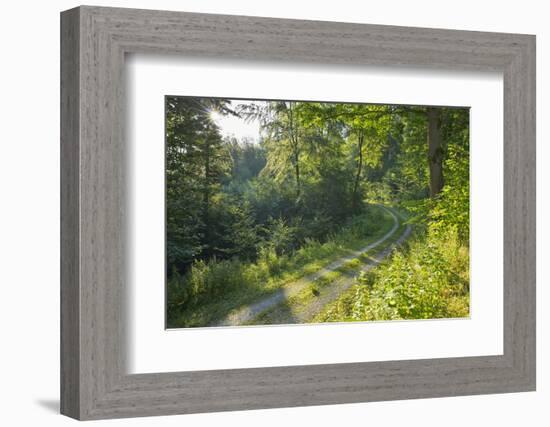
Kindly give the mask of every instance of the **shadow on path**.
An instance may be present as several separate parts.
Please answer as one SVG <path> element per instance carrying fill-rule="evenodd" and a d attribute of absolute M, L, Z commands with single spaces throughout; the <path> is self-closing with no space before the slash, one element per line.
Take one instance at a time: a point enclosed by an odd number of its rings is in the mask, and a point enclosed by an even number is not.
<path fill-rule="evenodd" d="M 262 299 L 230 314 L 220 322 L 210 325 L 213 326 L 236 326 L 248 324 L 255 318 L 265 312 L 275 307 L 281 306 L 286 303 L 289 299 L 298 294 L 313 282 L 333 271 L 338 269 L 348 262 L 381 245 L 393 236 L 399 228 L 400 222 L 397 216 L 393 210 L 381 205 L 378 205 L 391 215 L 394 223 L 392 227 L 386 234 L 376 241 L 361 249 L 347 256 L 337 259 L 318 271 L 302 278 L 287 286 L 280 289 L 270 296 Z M 407 235 L 410 227 L 408 225 L 405 234 Z M 382 258 L 388 254 L 382 251 L 382 253 Z M 299 321 L 293 323 L 303 323 Z"/>

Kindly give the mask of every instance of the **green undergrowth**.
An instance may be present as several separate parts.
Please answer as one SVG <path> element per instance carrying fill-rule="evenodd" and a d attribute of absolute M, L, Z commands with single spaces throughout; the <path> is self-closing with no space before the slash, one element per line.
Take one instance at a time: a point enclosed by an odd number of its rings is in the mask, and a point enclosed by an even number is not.
<path fill-rule="evenodd" d="M 331 292 L 344 290 L 349 286 L 350 282 L 355 281 L 365 266 L 375 262 L 376 255 L 393 245 L 405 231 L 406 225 L 401 222 L 396 232 L 383 243 L 351 260 L 334 270 L 325 274 L 312 282 L 298 293 L 288 298 L 283 302 L 270 309 L 266 310 L 247 323 L 251 325 L 264 324 L 286 324 L 295 323 L 314 322 L 316 312 L 311 310 L 312 304 L 315 305 L 316 300 L 322 301 L 327 298 L 331 298 Z"/>
<path fill-rule="evenodd" d="M 365 214 L 353 218 L 337 233 L 324 242 L 309 240 L 299 249 L 290 253 L 279 254 L 274 250 L 263 250 L 256 262 L 244 262 L 237 259 L 202 261 L 196 261 L 186 275 L 174 274 L 168 282 L 167 292 L 168 300 L 168 328 L 208 326 L 222 320 L 232 311 L 243 307 L 263 297 L 267 297 L 286 285 L 317 271 L 336 259 L 349 255 L 386 234 L 393 227 L 393 220 L 390 214 L 380 206 L 369 206 Z"/>
<path fill-rule="evenodd" d="M 389 258 L 376 268 L 359 275 L 354 284 L 336 300 L 327 306 L 315 317 L 314 322 L 334 322 L 445 318 L 460 318 L 469 316 L 469 254 L 467 245 L 461 242 L 455 229 L 450 228 L 444 233 L 429 233 L 421 229 L 412 236 L 402 250 L 396 250 Z"/>

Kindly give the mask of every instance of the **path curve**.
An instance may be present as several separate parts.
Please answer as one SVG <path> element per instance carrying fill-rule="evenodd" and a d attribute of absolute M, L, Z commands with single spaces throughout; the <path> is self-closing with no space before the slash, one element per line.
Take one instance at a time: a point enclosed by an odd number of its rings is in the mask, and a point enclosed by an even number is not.
<path fill-rule="evenodd" d="M 316 315 L 322 311 L 323 307 L 337 299 L 340 295 L 354 284 L 357 277 L 361 272 L 366 272 L 380 264 L 387 256 L 389 256 L 394 248 L 403 244 L 405 240 L 409 237 L 412 231 L 412 227 L 408 224 L 405 229 L 397 241 L 387 247 L 369 259 L 369 261 L 362 266 L 353 277 L 344 277 L 340 280 L 335 281 L 328 286 L 323 295 L 316 299 L 304 309 L 292 315 L 292 323 L 306 323 L 311 321 Z M 283 319 L 280 323 L 287 323 Z"/>
<path fill-rule="evenodd" d="M 386 234 L 376 241 L 344 257 L 337 259 L 314 273 L 307 275 L 280 289 L 272 295 L 229 314 L 226 318 L 219 322 L 213 324 L 210 326 L 238 326 L 250 321 L 259 314 L 273 307 L 287 299 L 297 294 L 314 281 L 331 272 L 341 267 L 348 262 L 377 247 L 392 237 L 399 227 L 399 221 L 397 215 L 391 210 L 382 205 L 378 205 L 391 215 L 394 222 L 393 226 Z M 396 245 L 390 245 L 389 247 L 377 254 L 362 269 L 368 269 L 377 264 L 392 251 L 390 250 Z M 403 234 L 395 244 L 399 244 L 399 241 L 404 241 L 410 233 L 410 226 L 408 225 Z"/>

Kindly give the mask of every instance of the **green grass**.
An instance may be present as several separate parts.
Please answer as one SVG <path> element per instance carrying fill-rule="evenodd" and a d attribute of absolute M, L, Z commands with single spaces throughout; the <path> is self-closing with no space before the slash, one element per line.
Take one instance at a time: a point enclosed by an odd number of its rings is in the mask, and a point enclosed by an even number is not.
<path fill-rule="evenodd" d="M 412 238 L 404 249 L 396 252 L 378 267 L 358 277 L 354 284 L 336 300 L 326 306 L 312 321 L 317 322 L 335 322 L 412 319 L 455 318 L 467 317 L 469 313 L 469 256 L 467 246 L 458 239 L 456 231 L 449 230 L 443 235 L 429 235 L 421 230 Z"/>
<path fill-rule="evenodd" d="M 186 276 L 175 276 L 168 282 L 168 328 L 206 326 L 222 320 L 231 312 L 269 295 L 299 279 L 317 271 L 336 259 L 346 256 L 377 240 L 388 232 L 393 225 L 393 218 L 380 206 L 370 206 L 366 214 L 356 218 L 325 242 L 310 241 L 293 253 L 279 256 L 273 251 L 264 251 L 255 263 L 244 263 L 238 259 L 208 262 L 197 262 Z"/>
<path fill-rule="evenodd" d="M 348 262 L 339 268 L 325 274 L 305 287 L 298 293 L 288 298 L 283 302 L 270 309 L 266 310 L 255 318 L 245 323 L 249 325 L 274 324 L 303 323 L 303 312 L 316 300 L 323 298 L 329 290 L 330 286 L 347 279 L 352 279 L 355 273 L 361 267 L 361 262 L 357 258 Z"/>
<path fill-rule="evenodd" d="M 362 268 L 367 264 L 372 262 L 372 256 L 393 245 L 405 231 L 406 225 L 401 223 L 393 235 L 382 244 L 374 248 L 347 262 L 340 267 L 326 274 L 314 281 L 297 294 L 288 298 L 283 302 L 274 307 L 267 310 L 246 323 L 250 325 L 267 324 L 277 324 L 294 323 L 299 320 L 301 322 L 321 322 L 316 315 L 318 313 L 309 313 L 308 308 L 318 300 L 323 300 L 331 291 L 334 286 L 339 287 L 349 285 L 349 281 L 354 281 L 359 274 Z"/>

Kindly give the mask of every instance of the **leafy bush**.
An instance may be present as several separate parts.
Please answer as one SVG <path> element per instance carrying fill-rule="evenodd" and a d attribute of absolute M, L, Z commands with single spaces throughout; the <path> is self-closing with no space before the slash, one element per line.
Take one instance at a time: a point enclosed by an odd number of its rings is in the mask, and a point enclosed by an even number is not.
<path fill-rule="evenodd" d="M 412 222 L 429 226 L 429 230 L 432 235 L 439 234 L 443 237 L 450 232 L 456 232 L 461 244 L 468 245 L 469 239 L 470 206 L 469 199 L 469 167 L 468 148 L 457 145 L 452 145 L 447 148 L 447 158 L 445 162 L 446 182 L 440 193 L 435 198 L 402 201 L 401 205 L 413 214 Z"/>
<path fill-rule="evenodd" d="M 365 214 L 349 220 L 339 232 L 329 237 L 324 243 L 307 237 L 301 247 L 293 249 L 291 235 L 297 231 L 281 220 L 274 221 L 269 229 L 271 237 L 259 246 L 256 262 L 245 262 L 237 258 L 225 259 L 198 260 L 193 263 L 187 273 L 183 275 L 174 270 L 167 281 L 169 324 L 179 323 L 178 317 L 183 310 L 201 306 L 205 303 L 219 300 L 237 290 L 250 293 L 285 281 L 294 279 L 309 272 L 303 269 L 310 263 L 314 263 L 314 270 L 320 268 L 316 263 L 331 259 L 349 253 L 347 248 L 354 243 L 359 244 L 366 238 L 377 233 L 385 233 L 391 226 L 392 222 L 388 214 L 376 207 L 367 210 Z"/>
<path fill-rule="evenodd" d="M 297 228 L 290 225 L 281 218 L 270 219 L 264 228 L 265 238 L 260 247 L 260 252 L 271 249 L 274 251 L 276 256 L 291 252 L 295 248 L 296 240 L 295 235 L 296 237 Z"/>
<path fill-rule="evenodd" d="M 354 286 L 336 302 L 331 304 L 316 320 L 323 321 L 418 319 L 463 317 L 469 314 L 469 262 L 468 249 L 460 243 L 456 228 L 450 228 L 445 236 L 441 234 L 418 235 L 406 251 L 396 251 L 388 262 L 373 270 L 360 276 Z"/>
<path fill-rule="evenodd" d="M 445 233 L 449 227 L 455 228 L 458 233 L 458 237 L 467 244 L 469 240 L 469 211 L 470 207 L 469 200 L 469 162 L 467 150 L 463 147 L 453 145 L 448 148 L 448 159 L 446 160 L 447 176 L 447 182 L 442 191 L 434 201 L 430 215 L 430 226 L 434 233 Z"/>

